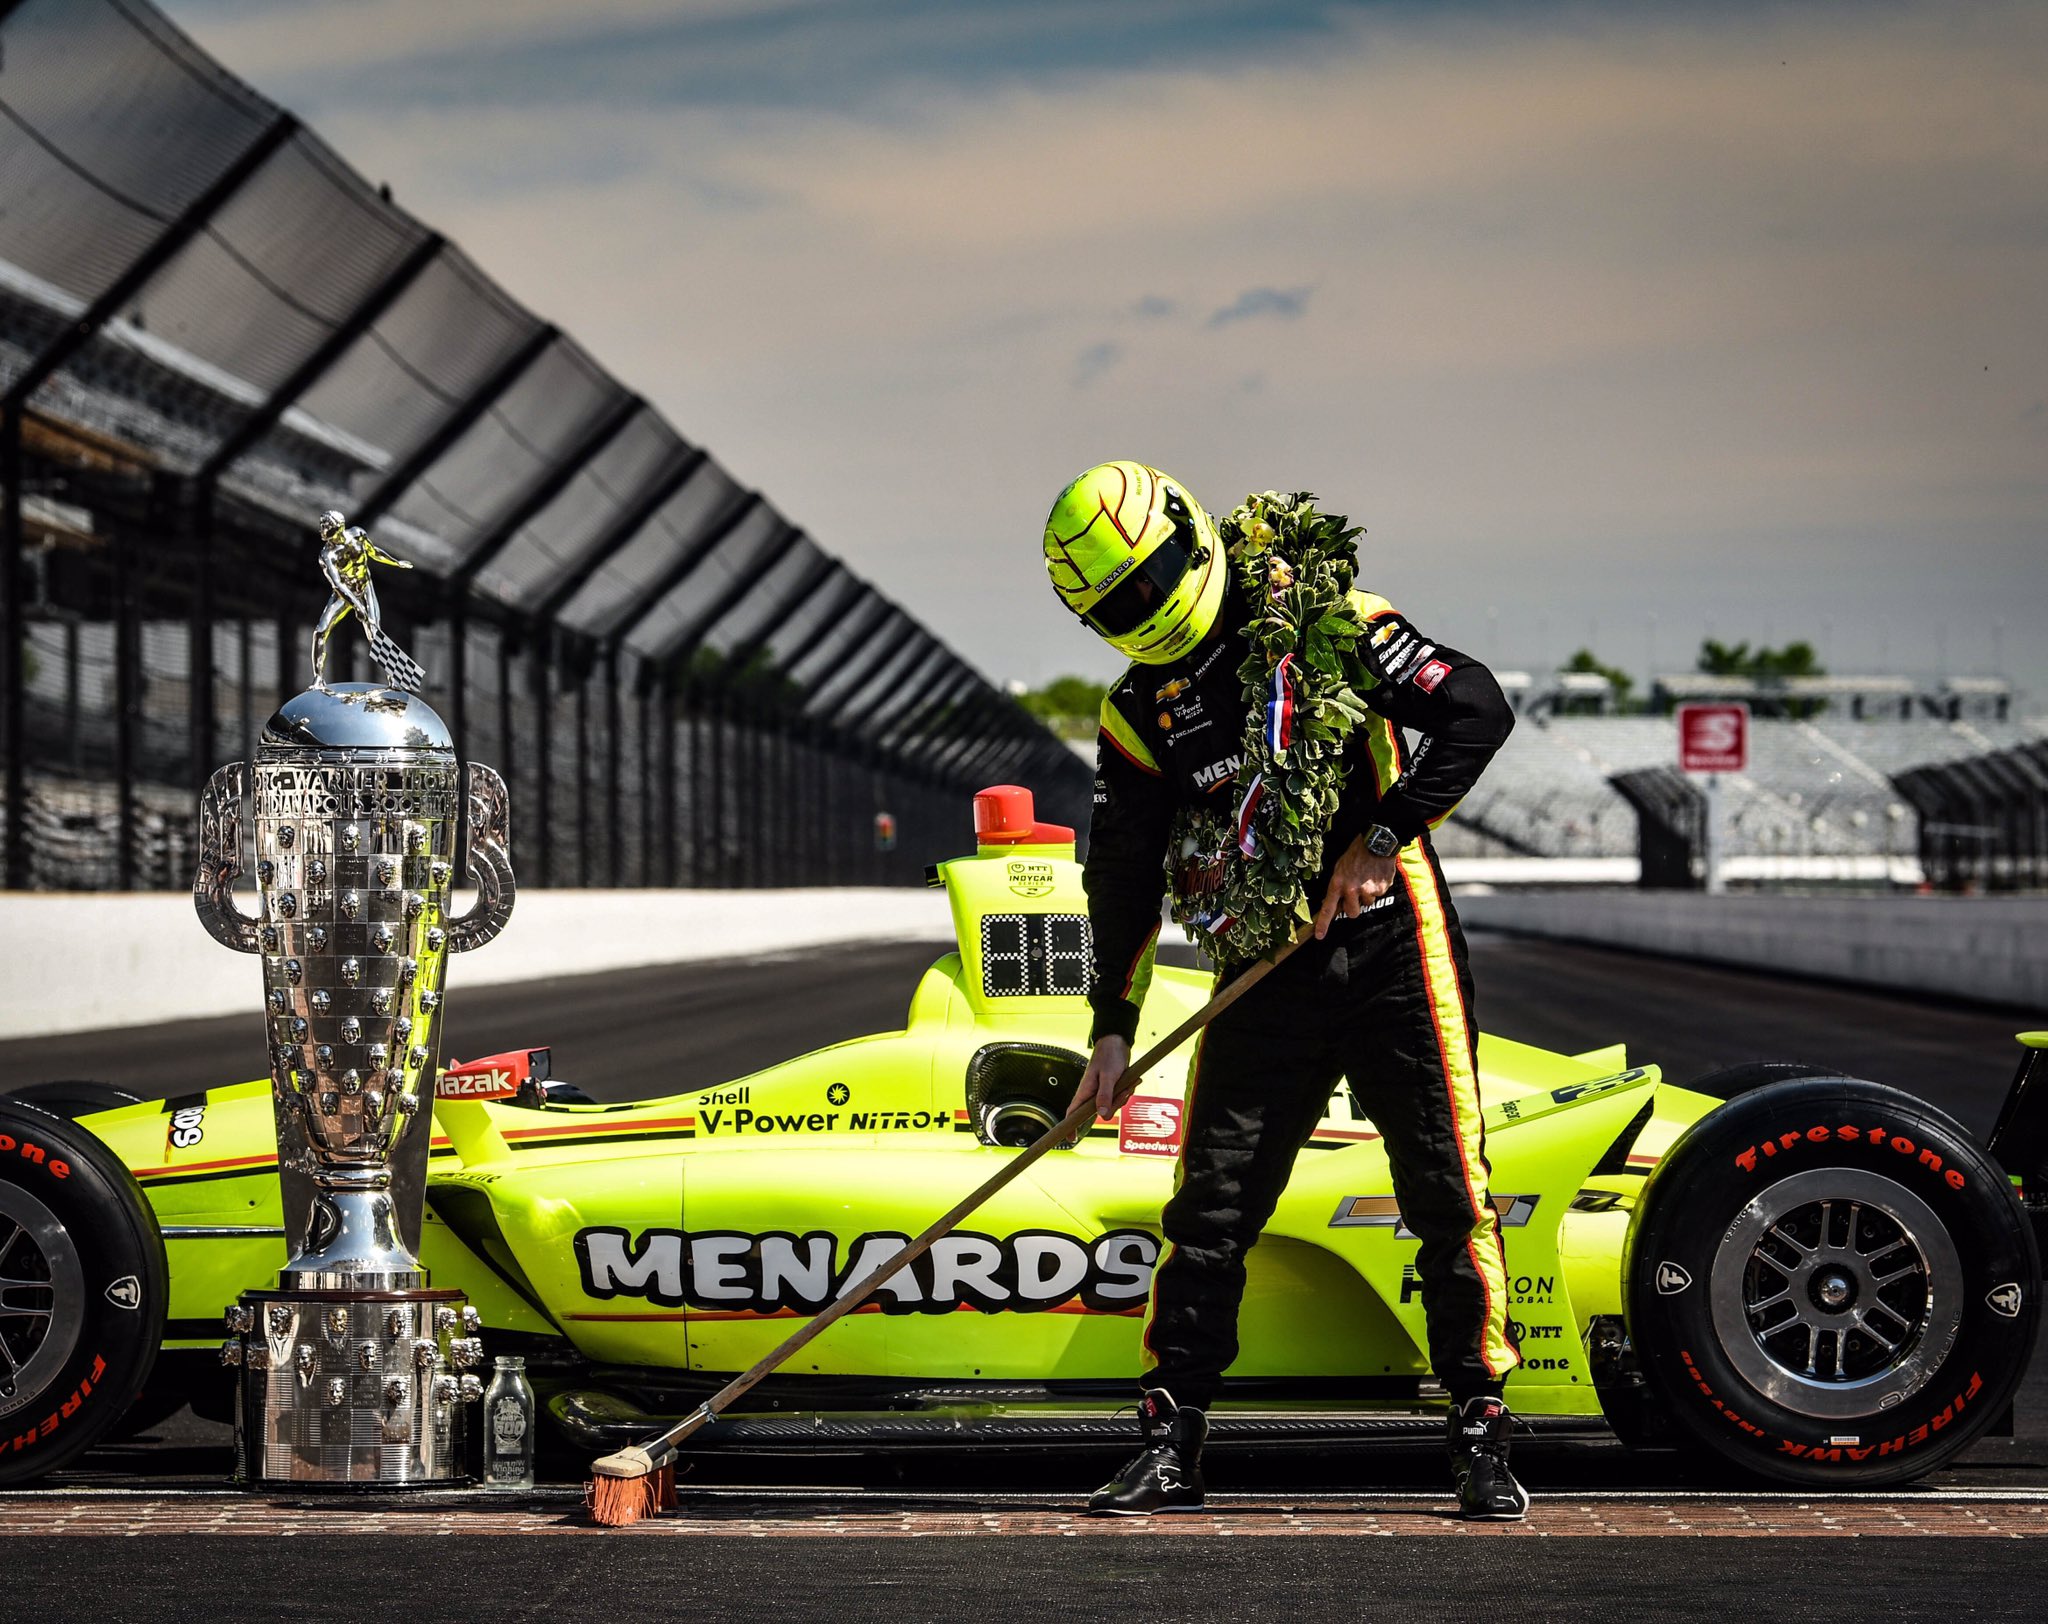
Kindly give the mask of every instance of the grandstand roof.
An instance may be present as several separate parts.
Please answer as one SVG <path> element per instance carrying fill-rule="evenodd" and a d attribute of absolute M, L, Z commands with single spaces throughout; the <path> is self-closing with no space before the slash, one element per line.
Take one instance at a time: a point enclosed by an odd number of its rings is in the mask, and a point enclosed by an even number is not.
<path fill-rule="evenodd" d="M 671 672 L 760 665 L 789 674 L 823 636 L 785 637 L 779 629 L 822 600 L 907 657 L 893 667 L 933 692 L 957 679 L 983 730 L 1023 760 L 1066 759 L 1044 728 L 930 632 L 783 517 L 563 332 L 514 300 L 457 247 L 391 201 L 313 133 L 212 59 L 145 0 L 23 0 L 0 8 L 7 141 L 0 151 L 0 389 L 9 423 L 42 420 L 125 450 L 131 460 L 299 528 L 330 506 L 367 525 L 479 616 L 551 628 Z M 92 539 L 92 529 L 16 498 L 11 543 Z M 189 521 L 213 552 L 238 519 L 207 501 Z M 842 731 L 879 741 L 879 711 L 845 716 Z M 273 520 L 244 534 L 290 533 Z"/>

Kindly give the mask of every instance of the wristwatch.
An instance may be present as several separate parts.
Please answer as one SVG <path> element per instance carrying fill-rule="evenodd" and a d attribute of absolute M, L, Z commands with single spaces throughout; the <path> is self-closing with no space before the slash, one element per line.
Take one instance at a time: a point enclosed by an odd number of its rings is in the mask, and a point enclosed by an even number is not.
<path fill-rule="evenodd" d="M 1398 852 L 1402 842 L 1395 832 L 1383 825 L 1375 824 L 1366 831 L 1363 837 L 1368 854 L 1377 858 L 1391 858 Z"/>

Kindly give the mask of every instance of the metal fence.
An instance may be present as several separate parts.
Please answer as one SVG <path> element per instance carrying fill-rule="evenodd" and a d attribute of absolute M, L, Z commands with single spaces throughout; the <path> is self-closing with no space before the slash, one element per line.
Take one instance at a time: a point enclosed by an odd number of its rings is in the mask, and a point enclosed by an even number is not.
<path fill-rule="evenodd" d="M 1675 767 L 1648 767 L 1615 774 L 1609 781 L 1637 815 L 1641 888 L 1691 890 L 1705 887 L 1706 797 L 1697 784 Z"/>
<path fill-rule="evenodd" d="M 1897 789 L 1920 816 L 1920 862 L 1929 884 L 1954 893 L 2048 888 L 2048 741 L 2035 743 L 1910 769 L 1892 779 Z"/>
<path fill-rule="evenodd" d="M 337 507 L 419 568 L 380 576 L 388 628 L 419 657 L 462 753 L 497 764 L 514 790 L 523 882 L 635 886 L 908 882 L 965 836 L 964 791 L 1003 778 L 1033 785 L 1048 817 L 1081 819 L 1088 774 L 1072 753 L 923 627 L 732 476 L 559 330 L 515 303 L 455 246 L 397 207 L 298 122 L 233 77 L 141 0 L 0 0 L 0 735 L 3 739 L 6 886 L 147 888 L 188 883 L 193 792 L 218 761 L 246 751 L 274 704 L 303 685 L 305 640 L 325 595 L 312 561 L 316 512 Z"/>

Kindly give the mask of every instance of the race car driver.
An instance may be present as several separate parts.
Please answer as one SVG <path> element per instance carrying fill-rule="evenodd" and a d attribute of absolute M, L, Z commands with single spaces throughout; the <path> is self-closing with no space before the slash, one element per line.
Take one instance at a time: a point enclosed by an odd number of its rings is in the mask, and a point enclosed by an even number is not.
<path fill-rule="evenodd" d="M 1460 1508 L 1468 1518 L 1517 1520 L 1529 1501 L 1510 1471 L 1503 1379 L 1520 1361 L 1509 1327 L 1503 1250 L 1489 1198 L 1466 946 L 1428 838 L 1507 738 L 1514 716 L 1485 665 L 1424 635 L 1385 600 L 1354 589 L 1351 607 L 1369 628 L 1359 643 L 1375 684 L 1363 695 L 1372 713 L 1346 740 L 1339 806 L 1305 895 L 1316 908 L 1313 939 L 1207 1028 L 1190 1068 L 1183 1138 L 1143 1340 L 1139 1456 L 1089 1500 L 1091 1512 L 1136 1515 L 1201 1506 L 1206 1415 L 1235 1356 L 1247 1257 L 1341 1076 L 1383 1137 L 1403 1223 L 1416 1234 L 1431 1365 L 1452 1399 L 1447 1431 Z M 1247 603 L 1210 517 L 1178 480 L 1123 460 L 1093 467 L 1059 494 L 1044 535 L 1047 571 L 1066 606 L 1133 663 L 1104 700 L 1085 879 L 1093 937 L 1093 1051 L 1073 1103 L 1093 1095 L 1106 1116 L 1126 1066 L 1160 924 L 1171 828 L 1177 807 L 1231 794 L 1250 707 L 1241 675 Z M 1401 730 L 1421 735 L 1411 754 Z"/>

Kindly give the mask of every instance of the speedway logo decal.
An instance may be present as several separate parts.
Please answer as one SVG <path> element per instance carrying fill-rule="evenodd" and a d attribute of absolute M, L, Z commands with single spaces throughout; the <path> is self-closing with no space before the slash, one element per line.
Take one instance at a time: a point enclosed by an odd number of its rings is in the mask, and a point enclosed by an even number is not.
<path fill-rule="evenodd" d="M 598 1225 L 578 1231 L 572 1242 L 585 1294 L 600 1301 L 629 1297 L 668 1307 L 688 1306 L 737 1313 L 816 1313 L 876 1272 L 910 1242 L 907 1233 L 874 1231 L 854 1238 L 842 1254 L 832 1233 L 645 1230 L 636 1242 L 626 1229 Z M 872 1304 L 885 1313 L 1045 1312 L 1076 1303 L 1088 1311 L 1115 1314 L 1137 1311 L 1148 1295 L 1161 1242 L 1146 1231 L 1118 1229 L 1089 1241 L 1057 1231 L 1026 1230 L 1000 1237 L 966 1231 L 942 1238 L 922 1257 L 879 1287 Z"/>
<path fill-rule="evenodd" d="M 1125 1154 L 1177 1157 L 1181 1149 L 1183 1102 L 1169 1097 L 1134 1095 L 1123 1105 L 1120 1118 L 1120 1151 Z"/>

